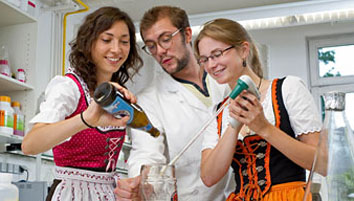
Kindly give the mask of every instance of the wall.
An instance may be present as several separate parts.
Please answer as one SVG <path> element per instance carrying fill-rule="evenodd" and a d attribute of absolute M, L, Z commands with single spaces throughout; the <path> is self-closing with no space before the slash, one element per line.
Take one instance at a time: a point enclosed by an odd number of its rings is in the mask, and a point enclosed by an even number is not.
<path fill-rule="evenodd" d="M 267 45 L 268 49 L 268 63 L 269 77 L 271 78 L 282 77 L 286 75 L 293 75 L 301 77 L 310 86 L 309 66 L 306 37 L 307 37 L 345 33 L 354 32 L 354 21 L 349 22 L 339 22 L 319 24 L 315 24 L 291 27 L 262 30 L 254 30 L 250 32 L 254 40 L 261 44 Z"/>

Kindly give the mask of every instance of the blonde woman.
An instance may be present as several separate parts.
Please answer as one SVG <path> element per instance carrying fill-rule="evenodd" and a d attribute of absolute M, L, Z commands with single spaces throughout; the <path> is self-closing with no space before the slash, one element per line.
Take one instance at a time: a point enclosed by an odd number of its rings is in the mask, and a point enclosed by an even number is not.
<path fill-rule="evenodd" d="M 233 101 L 228 106 L 219 117 L 215 124 L 209 127 L 204 136 L 201 167 L 201 178 L 206 186 L 211 186 L 220 180 L 231 166 L 235 171 L 236 190 L 228 196 L 228 201 L 249 200 L 282 201 L 301 201 L 304 193 L 305 177 L 305 169 L 310 169 L 314 157 L 315 149 L 318 139 L 321 123 L 313 98 L 302 81 L 298 77 L 288 76 L 284 78 L 269 80 L 263 79 L 263 74 L 256 47 L 246 30 L 237 22 L 226 19 L 217 19 L 205 24 L 195 41 L 195 51 L 200 65 L 220 84 L 227 83 L 231 88 L 235 87 L 239 76 L 248 75 L 258 87 L 261 95 L 260 101 L 251 93 L 244 91 Z M 237 128 L 233 128 L 228 122 L 231 117 L 242 123 Z"/>

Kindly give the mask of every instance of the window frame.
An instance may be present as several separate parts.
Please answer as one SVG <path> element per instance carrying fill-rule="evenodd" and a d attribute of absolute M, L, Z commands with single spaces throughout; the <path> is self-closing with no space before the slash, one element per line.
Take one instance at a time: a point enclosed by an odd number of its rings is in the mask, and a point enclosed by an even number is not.
<path fill-rule="evenodd" d="M 354 76 L 328 77 L 320 77 L 319 74 L 318 49 L 318 48 L 348 45 L 354 45 L 354 33 L 346 33 L 344 34 L 340 34 L 324 36 L 311 37 L 307 38 L 308 48 L 309 72 L 311 91 L 320 112 L 323 113 L 321 106 L 321 96 L 327 92 L 336 91 L 347 93 L 354 93 Z M 351 112 L 346 106 L 345 113 Z M 353 120 L 349 119 L 347 120 L 352 124 Z"/>
<path fill-rule="evenodd" d="M 339 46 L 350 45 L 354 45 L 354 33 L 347 33 L 341 34 L 322 36 L 312 37 L 307 38 L 308 44 L 308 51 L 309 69 L 311 85 L 313 87 L 319 87 L 337 85 L 342 85 L 354 83 L 354 75 L 350 76 L 332 77 L 320 77 L 319 74 L 318 50 L 318 48 L 327 47 Z"/>

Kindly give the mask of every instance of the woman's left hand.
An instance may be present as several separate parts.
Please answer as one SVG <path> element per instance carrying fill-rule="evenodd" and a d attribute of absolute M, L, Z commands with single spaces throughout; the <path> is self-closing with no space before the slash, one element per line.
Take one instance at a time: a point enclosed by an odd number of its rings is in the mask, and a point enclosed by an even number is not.
<path fill-rule="evenodd" d="M 253 131 L 258 134 L 262 134 L 263 132 L 262 131 L 266 129 L 270 124 L 266 118 L 265 117 L 263 110 L 263 108 L 260 102 L 255 95 L 245 90 L 240 94 L 240 95 L 235 98 L 235 100 L 231 100 L 230 103 L 229 108 L 230 116 L 234 118 L 238 121 L 246 125 L 247 126 Z"/>
<path fill-rule="evenodd" d="M 132 103 L 136 103 L 137 100 L 136 99 L 135 95 L 127 89 L 121 86 L 118 83 L 112 82 L 109 83 L 111 84 L 120 92 L 124 95 L 124 97 Z"/>
<path fill-rule="evenodd" d="M 111 126 L 126 126 L 127 123 L 129 119 L 129 115 L 122 118 L 117 118 L 103 110 L 96 102 L 92 100 L 88 108 L 84 111 L 83 116 L 86 122 L 90 125 L 94 127 L 98 126 L 102 127 Z M 125 99 L 126 99 L 132 103 L 136 103 L 136 97 L 127 89 L 114 82 L 110 82 L 114 87 L 124 95 Z"/>

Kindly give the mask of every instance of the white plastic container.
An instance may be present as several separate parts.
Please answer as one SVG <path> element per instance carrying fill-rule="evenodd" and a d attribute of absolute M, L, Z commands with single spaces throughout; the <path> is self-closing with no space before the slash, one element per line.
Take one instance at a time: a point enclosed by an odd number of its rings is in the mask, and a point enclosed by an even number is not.
<path fill-rule="evenodd" d="M 17 70 L 16 75 L 16 79 L 21 82 L 26 82 L 26 78 L 24 69 L 20 68 L 18 69 Z"/>
<path fill-rule="evenodd" d="M 11 183 L 13 175 L 8 173 L 0 173 L 0 200 L 3 201 L 18 201 L 19 199 L 19 191 L 16 185 L 15 185 Z"/>
<path fill-rule="evenodd" d="M 10 77 L 11 73 L 11 72 L 10 68 L 8 64 L 8 60 L 6 60 L 0 59 L 0 73 L 6 76 Z"/>
<path fill-rule="evenodd" d="M 36 11 L 37 7 L 36 2 L 35 0 L 28 0 L 27 10 L 28 14 L 29 14 L 34 17 L 36 17 Z"/>
<path fill-rule="evenodd" d="M 9 64 L 8 58 L 9 58 L 8 54 L 8 50 L 7 50 L 6 46 L 2 45 L 0 48 L 0 73 L 2 74 L 10 77 L 11 75 L 11 70 Z"/>
<path fill-rule="evenodd" d="M 13 134 L 13 129 L 14 117 L 13 119 L 14 112 L 13 108 L 11 106 L 11 98 L 7 96 L 0 96 L 0 132 L 2 133 Z"/>
<path fill-rule="evenodd" d="M 16 135 L 20 136 L 24 136 L 24 115 L 21 110 L 20 107 L 20 103 L 17 101 L 13 101 L 11 104 L 12 107 L 14 111 L 14 120 L 13 127 L 14 131 L 13 134 Z"/>

